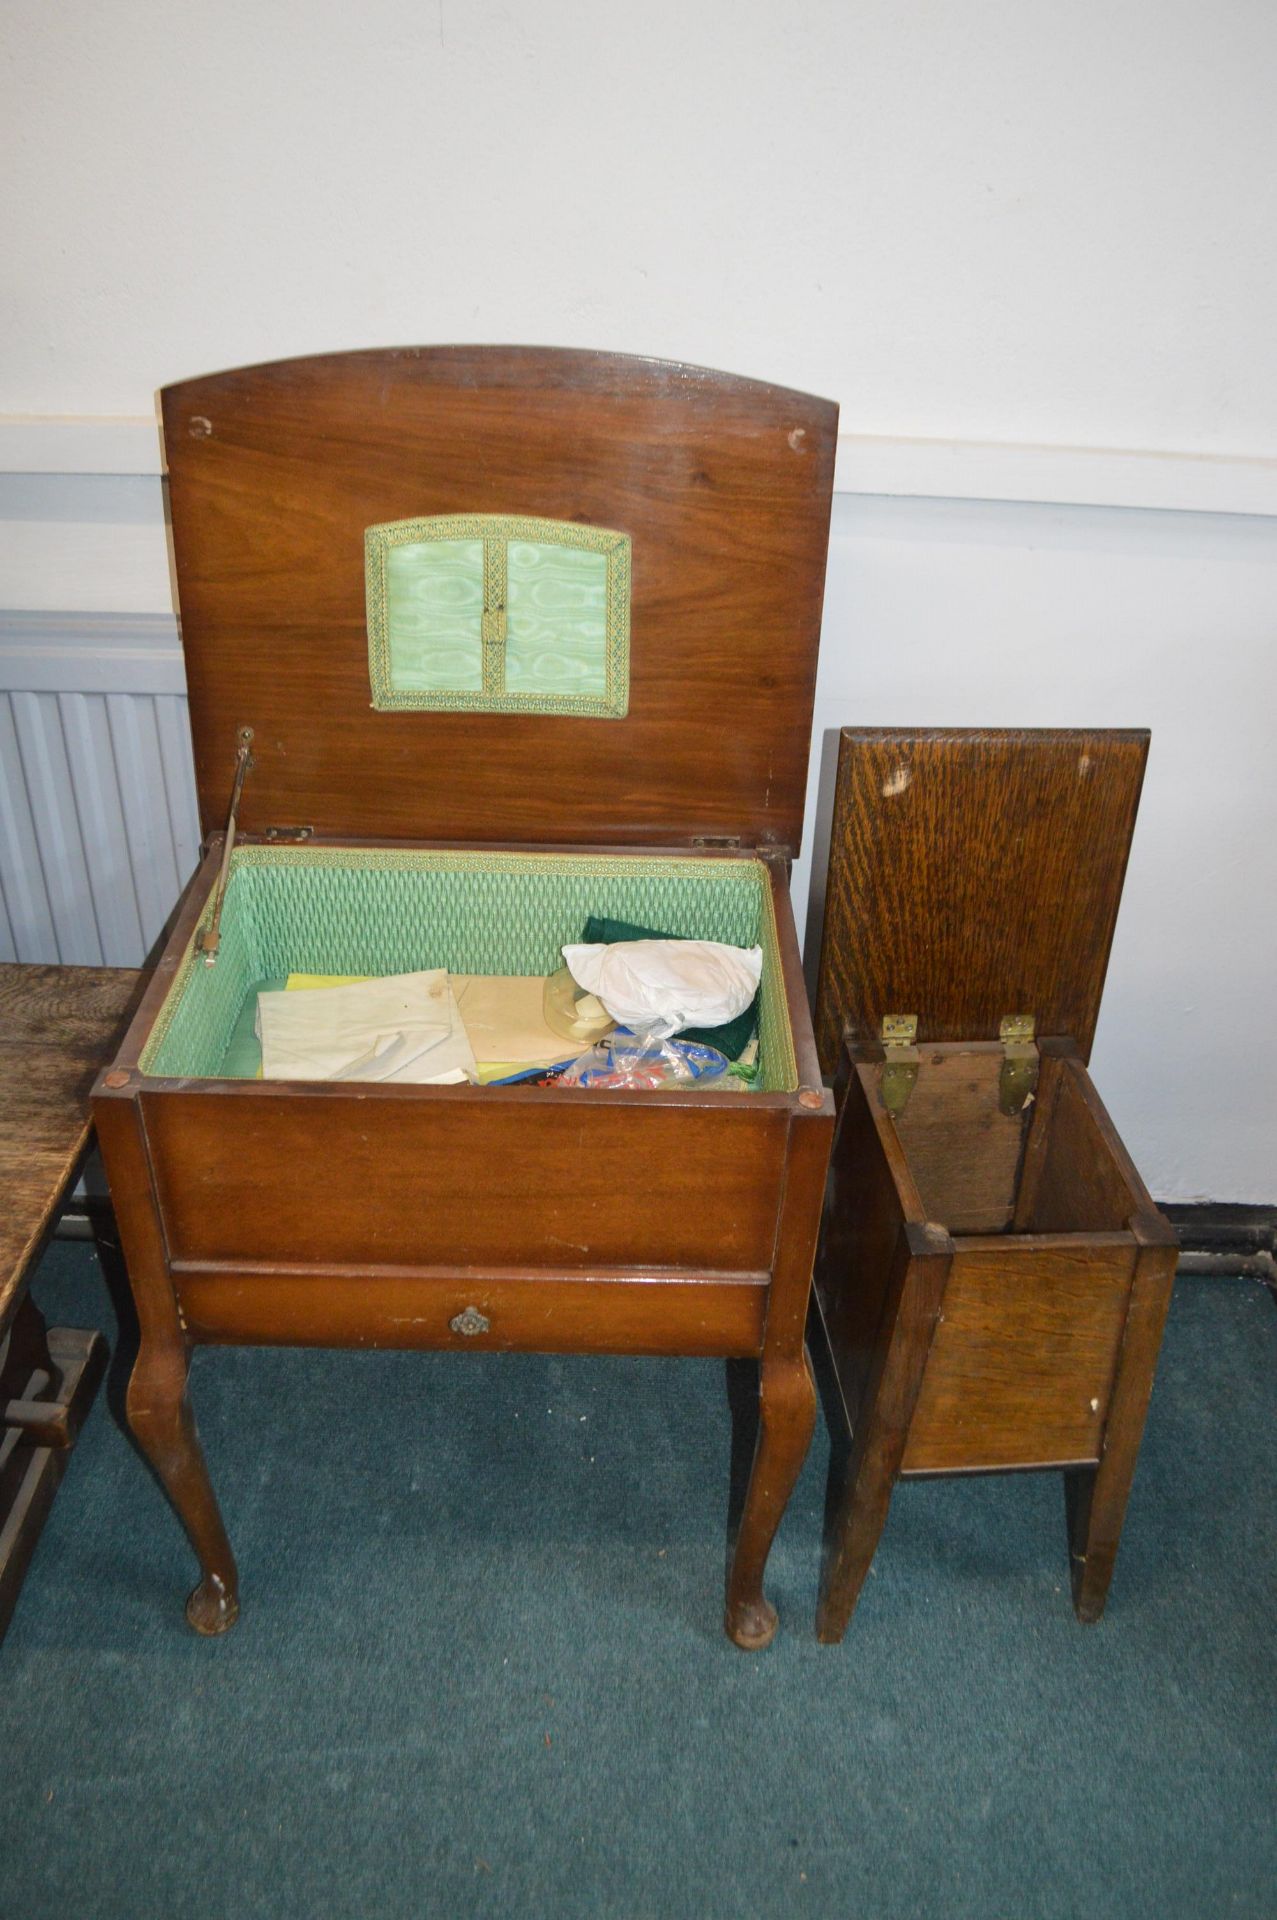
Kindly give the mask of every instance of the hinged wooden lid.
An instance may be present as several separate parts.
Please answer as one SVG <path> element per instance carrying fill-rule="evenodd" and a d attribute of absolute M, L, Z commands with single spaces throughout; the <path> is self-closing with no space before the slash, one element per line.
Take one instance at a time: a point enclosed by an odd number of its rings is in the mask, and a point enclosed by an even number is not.
<path fill-rule="evenodd" d="M 1089 1058 L 1149 748 L 1147 731 L 847 729 L 841 734 L 815 1028 L 823 1068 L 834 1070 L 845 1021 L 870 1044 L 888 1013 L 918 1015 L 917 1041 L 997 1040 L 1007 1014 L 1033 1015 L 1038 1037 L 1069 1036 Z"/>
<path fill-rule="evenodd" d="M 162 394 L 175 550 L 201 817 L 205 832 L 224 825 L 240 727 L 253 728 L 253 762 L 238 815 L 242 833 L 310 827 L 319 836 L 686 846 L 700 840 L 798 848 L 802 825 L 837 426 L 835 405 L 781 388 L 690 367 L 624 356 L 531 348 L 461 347 L 359 352 L 258 366 L 171 386 Z M 372 525 L 452 514 L 534 516 L 616 530 L 632 539 L 628 711 L 623 719 L 521 713 L 373 711 L 365 608 L 364 531 Z"/>

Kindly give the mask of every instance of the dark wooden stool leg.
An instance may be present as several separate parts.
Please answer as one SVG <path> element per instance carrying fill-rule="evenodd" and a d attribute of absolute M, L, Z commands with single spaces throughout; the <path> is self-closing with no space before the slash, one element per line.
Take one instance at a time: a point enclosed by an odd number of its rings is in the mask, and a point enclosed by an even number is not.
<path fill-rule="evenodd" d="M 805 1340 L 810 1290 L 833 1125 L 832 1099 L 811 1091 L 815 1109 L 791 1126 L 784 1200 L 779 1221 L 759 1379 L 759 1429 L 750 1477 L 728 1575 L 724 1629 L 735 1644 L 748 1651 L 766 1647 L 775 1635 L 779 1618 L 763 1593 L 763 1576 L 774 1537 L 806 1456 L 814 1431 L 817 1397 Z"/>
<path fill-rule="evenodd" d="M 906 1222 L 898 1242 L 892 1280 L 857 1417 L 849 1460 L 843 1465 L 835 1455 L 831 1465 L 831 1495 L 826 1518 L 826 1536 L 816 1626 L 818 1640 L 831 1644 L 842 1640 L 879 1541 L 905 1451 L 909 1427 L 942 1303 L 952 1257 L 952 1243 L 943 1230 Z"/>
<path fill-rule="evenodd" d="M 105 1367 L 107 1345 L 96 1332 L 46 1327 L 43 1315 L 27 1295 L 19 1302 L 8 1334 L 0 1344 L 0 1641 L 5 1635 L 38 1536 Z"/>
<path fill-rule="evenodd" d="M 187 1395 L 189 1354 L 149 1188 L 149 1169 L 137 1105 L 132 1099 L 100 1100 L 96 1114 L 99 1143 L 107 1169 L 122 1248 L 138 1313 L 140 1346 L 127 1391 L 127 1418 L 137 1443 L 159 1477 L 189 1537 L 201 1567 L 202 1580 L 188 1598 L 186 1613 L 191 1628 L 204 1635 L 218 1635 L 233 1625 L 239 1613 L 237 1569 L 207 1470 Z"/>
<path fill-rule="evenodd" d="M 763 1360 L 760 1374 L 758 1439 L 729 1575 L 725 1623 L 728 1636 L 746 1651 L 767 1647 L 777 1631 L 778 1615 L 763 1593 L 763 1574 L 777 1528 L 807 1454 L 815 1425 L 816 1393 L 809 1360 L 804 1348 L 795 1360 Z"/>
<path fill-rule="evenodd" d="M 237 1569 L 210 1480 L 186 1391 L 187 1357 L 183 1349 L 149 1335 L 144 1325 L 140 1348 L 128 1388 L 127 1407 L 130 1430 L 161 1481 L 186 1530 L 199 1561 L 203 1578 L 187 1600 L 186 1613 L 191 1628 L 204 1635 L 217 1635 L 233 1625 L 239 1613 Z"/>
<path fill-rule="evenodd" d="M 0 1391 L 7 1397 L 20 1393 L 25 1397 L 34 1388 L 33 1376 L 44 1376 L 44 1390 L 37 1396 L 51 1400 L 55 1397 L 59 1383 L 59 1372 L 50 1350 L 47 1324 L 42 1313 L 28 1294 L 24 1294 L 15 1311 L 3 1349 L 0 1364 Z"/>
<path fill-rule="evenodd" d="M 1159 1220 L 1150 1230 L 1137 1220 L 1132 1227 L 1140 1243 L 1100 1461 L 1096 1467 L 1072 1470 L 1064 1474 L 1073 1602 L 1077 1618 L 1086 1625 L 1098 1622 L 1104 1611 L 1142 1435 L 1173 1282 L 1177 1253 L 1173 1234 Z"/>

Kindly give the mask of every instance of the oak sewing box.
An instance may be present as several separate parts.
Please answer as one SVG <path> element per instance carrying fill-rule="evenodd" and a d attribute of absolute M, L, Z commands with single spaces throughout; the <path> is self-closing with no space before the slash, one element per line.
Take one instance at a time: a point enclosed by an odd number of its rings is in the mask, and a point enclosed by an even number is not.
<path fill-rule="evenodd" d="M 1103 1613 L 1138 1451 L 1177 1257 L 1175 1235 L 1146 1192 L 1087 1072 L 1147 754 L 1148 734 L 1121 730 L 846 730 L 841 735 L 816 1016 L 822 1061 L 836 1077 L 838 1112 L 826 1222 L 817 1261 L 814 1323 L 828 1362 L 825 1396 L 834 1440 L 817 1633 L 825 1641 L 841 1640 L 873 1558 L 898 1477 L 1005 1470 L 1063 1468 L 1075 1612 L 1088 1623 Z"/>
<path fill-rule="evenodd" d="M 199 1632 L 222 1632 L 238 1614 L 237 1573 L 186 1398 L 188 1361 L 196 1343 L 750 1356 L 759 1362 L 758 1440 L 728 1573 L 726 1630 L 743 1647 L 766 1645 L 777 1624 L 761 1585 L 770 1544 L 810 1440 L 816 1404 L 803 1334 L 834 1113 L 816 1058 L 787 886 L 802 824 L 838 413 L 833 404 L 747 379 L 629 356 L 540 349 L 434 348 L 359 352 L 257 366 L 168 387 L 161 395 L 197 784 L 206 849 L 136 1021 L 95 1091 L 94 1113 L 141 1323 L 128 1419 L 185 1525 L 202 1570 L 186 1614 Z M 591 914 L 763 948 L 758 1088 L 747 1093 L 265 1082 L 230 1064 L 261 983 L 298 971 L 374 974 L 440 966 L 478 973 L 546 974 Z"/>

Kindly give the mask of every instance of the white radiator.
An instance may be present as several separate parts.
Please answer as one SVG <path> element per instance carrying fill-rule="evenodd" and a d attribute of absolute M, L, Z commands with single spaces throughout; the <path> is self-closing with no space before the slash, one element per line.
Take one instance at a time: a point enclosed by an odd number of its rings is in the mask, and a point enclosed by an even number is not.
<path fill-rule="evenodd" d="M 174 621 L 157 616 L 79 616 L 0 614 L 0 959 L 137 966 L 154 944 L 197 860 L 199 838 L 181 655 Z"/>

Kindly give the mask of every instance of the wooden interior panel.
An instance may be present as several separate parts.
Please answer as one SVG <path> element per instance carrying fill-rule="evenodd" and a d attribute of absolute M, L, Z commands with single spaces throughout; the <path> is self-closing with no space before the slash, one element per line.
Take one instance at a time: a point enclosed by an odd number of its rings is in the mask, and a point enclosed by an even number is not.
<path fill-rule="evenodd" d="M 599 1094 L 504 1100 L 496 1090 L 412 1089 L 413 1098 L 378 1098 L 377 1091 L 301 1094 L 288 1089 L 226 1083 L 216 1090 L 161 1090 L 140 1095 L 170 1256 L 177 1261 L 299 1262 L 311 1266 L 385 1264 L 584 1269 L 595 1265 L 770 1272 L 783 1184 L 788 1117 L 784 1109 L 747 1108 L 744 1096 L 681 1106 L 614 1102 Z"/>
<path fill-rule="evenodd" d="M 1130 1236 L 1114 1235 L 1105 1240 L 1059 1237 L 1035 1241 L 1015 1235 L 957 1243 L 940 1321 L 936 1328 L 902 1463 L 905 1473 L 957 1471 L 1098 1460 L 1127 1308 L 1136 1249 Z"/>
<path fill-rule="evenodd" d="M 162 394 L 176 563 L 201 815 L 206 833 L 224 822 L 239 726 L 256 729 L 240 820 L 246 832 L 306 824 L 318 835 L 625 845 L 682 845 L 701 835 L 798 848 L 801 836 L 837 426 L 834 404 L 757 381 L 631 356 L 534 348 L 457 347 L 353 352 L 253 367 L 173 385 Z M 494 714 L 371 711 L 365 618 L 363 536 L 369 524 L 452 513 L 526 514 L 592 524 L 631 534 L 633 558 L 629 717 L 620 720 Z"/>
<path fill-rule="evenodd" d="M 817 1039 L 824 1070 L 832 1072 L 846 1020 L 862 1042 L 874 1040 L 887 1013 L 917 1013 L 919 1041 L 996 1040 L 1002 1015 L 1032 1012 L 1040 1035 L 1071 1036 L 1089 1057 L 1129 851 L 1149 741 L 1145 731 L 933 730 L 847 729 L 841 737 L 817 1004 Z"/>
<path fill-rule="evenodd" d="M 1102 1232 L 1124 1229 L 1141 1207 L 1141 1197 L 1128 1183 L 1087 1100 L 1085 1070 L 1078 1061 L 1063 1060 L 1053 1065 L 1056 1084 L 1049 1107 L 1044 1110 L 1045 1132 L 1040 1163 L 1019 1226 L 1028 1233 Z"/>
<path fill-rule="evenodd" d="M 347 1271 L 259 1266 L 235 1268 L 179 1267 L 173 1279 L 191 1337 L 208 1342 L 377 1348 L 669 1354 L 757 1355 L 762 1347 L 768 1275 L 591 1273 L 565 1278 L 521 1272 L 434 1270 L 397 1267 Z M 455 1329 L 451 1323 L 470 1307 L 490 1324 L 472 1335 Z"/>
<path fill-rule="evenodd" d="M 1003 1049 L 986 1045 L 959 1049 L 922 1049 L 918 1076 L 904 1111 L 893 1118 L 928 1219 L 944 1225 L 952 1233 L 991 1233 L 1003 1230 L 1011 1220 L 1026 1124 L 1025 1114 L 1004 1115 L 998 1102 Z M 881 1077 L 881 1067 L 874 1067 L 875 1083 Z"/>

